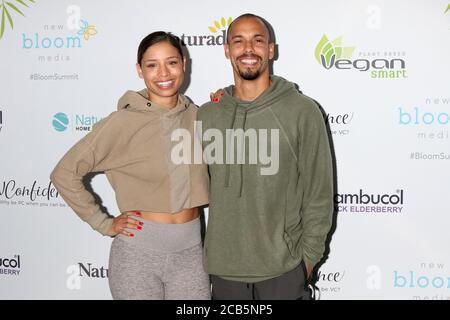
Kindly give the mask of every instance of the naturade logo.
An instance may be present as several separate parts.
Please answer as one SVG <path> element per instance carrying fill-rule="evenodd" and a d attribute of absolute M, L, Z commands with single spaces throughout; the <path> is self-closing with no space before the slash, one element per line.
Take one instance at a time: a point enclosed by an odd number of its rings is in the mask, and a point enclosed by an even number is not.
<path fill-rule="evenodd" d="M 315 58 L 319 64 L 328 70 L 333 68 L 339 70 L 349 70 L 353 69 L 362 72 L 366 72 L 370 71 L 370 78 L 406 78 L 406 63 L 404 59 L 397 58 L 391 59 L 382 58 L 378 59 L 351 59 L 351 58 L 356 47 L 346 47 L 342 45 L 342 36 L 330 41 L 326 35 L 323 35 L 315 50 Z"/>
<path fill-rule="evenodd" d="M 54 114 L 52 121 L 52 125 L 55 131 L 61 132 L 65 131 L 69 127 L 71 122 L 75 124 L 73 128 L 76 131 L 91 131 L 93 125 L 101 119 L 95 116 L 89 115 L 74 115 L 72 121 L 70 121 L 68 115 L 62 112 Z"/>
<path fill-rule="evenodd" d="M 188 46 L 210 46 L 223 45 L 226 40 L 226 31 L 228 27 L 231 23 L 233 19 L 230 17 L 227 19 L 223 17 L 221 19 L 213 21 L 213 25 L 208 27 L 209 31 L 213 34 L 207 35 L 188 35 L 182 34 L 181 39 L 183 45 Z"/>

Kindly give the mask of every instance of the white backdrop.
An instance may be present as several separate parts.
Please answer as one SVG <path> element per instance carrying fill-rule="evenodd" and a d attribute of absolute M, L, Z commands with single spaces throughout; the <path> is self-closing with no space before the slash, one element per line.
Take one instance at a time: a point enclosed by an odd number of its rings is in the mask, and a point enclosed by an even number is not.
<path fill-rule="evenodd" d="M 274 73 L 297 83 L 303 92 L 317 100 L 328 114 L 336 153 L 338 187 L 336 199 L 339 211 L 328 260 L 319 268 L 321 299 L 450 299 L 450 203 L 450 138 L 449 131 L 450 13 L 449 0 L 426 0 L 256 1 L 178 1 L 171 5 L 153 1 L 77 1 L 22 0 L 28 7 L 16 0 L 9 0 L 13 6 L 0 2 L 7 10 L 1 23 L 0 58 L 0 214 L 2 229 L 0 236 L 0 299 L 110 299 L 107 272 L 110 239 L 97 234 L 68 208 L 49 182 L 49 174 L 61 156 L 99 120 L 115 110 L 117 99 L 128 89 L 140 90 L 145 86 L 136 74 L 134 65 L 138 43 L 148 33 L 163 29 L 184 37 L 192 60 L 189 87 L 185 93 L 199 105 L 209 100 L 209 92 L 232 83 L 232 70 L 223 53 L 221 36 L 228 20 L 248 11 L 263 16 L 275 29 L 279 55 L 274 64 Z M 112 214 L 118 213 L 112 190 L 103 174 L 93 178 L 92 186 Z M 326 58 L 323 65 L 319 57 L 330 49 L 328 59 L 334 53 L 334 63 Z M 80 21 L 84 28 L 76 29 Z"/>

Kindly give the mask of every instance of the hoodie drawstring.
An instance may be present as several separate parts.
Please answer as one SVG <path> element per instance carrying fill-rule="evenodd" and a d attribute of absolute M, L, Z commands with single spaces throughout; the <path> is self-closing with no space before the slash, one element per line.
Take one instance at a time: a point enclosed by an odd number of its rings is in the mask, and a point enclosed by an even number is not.
<path fill-rule="evenodd" d="M 242 128 L 243 128 L 244 135 L 243 140 L 244 138 L 243 145 L 242 156 L 243 156 L 245 160 L 245 138 L 246 124 L 247 110 L 244 110 L 244 116 Z M 241 160 L 240 167 L 240 180 L 239 197 L 243 196 L 242 195 L 244 181 L 243 183 L 243 165 Z"/>
<path fill-rule="evenodd" d="M 225 182 L 225 187 L 229 187 L 230 186 L 229 182 L 230 174 L 230 169 L 229 158 L 230 154 L 227 153 L 227 150 L 225 150 L 226 156 L 226 163 Z M 237 105 L 235 102 L 234 106 L 231 124 L 229 128 L 234 129 L 235 122 L 236 118 L 237 109 Z M 230 134 L 230 139 L 232 138 Z M 234 150 L 233 151 L 234 153 Z"/>
<path fill-rule="evenodd" d="M 244 185 L 243 180 L 243 166 L 242 161 L 240 161 L 239 168 L 240 180 L 239 193 L 239 197 L 241 197 L 242 196 L 243 186 Z M 230 185 L 230 168 L 231 164 L 227 161 L 226 167 L 225 178 L 225 187 L 229 187 Z M 234 106 L 230 128 L 234 130 L 236 119 L 237 109 L 237 105 L 235 102 Z M 244 109 L 244 114 L 242 127 L 244 134 L 244 138 L 245 140 L 246 121 L 247 115 L 247 111 L 248 110 Z M 245 142 L 244 140 L 243 146 L 243 150 L 241 150 L 241 154 L 245 159 Z M 228 153 L 226 154 L 227 160 L 229 160 L 230 154 Z M 234 154 L 234 150 L 225 150 L 231 152 L 233 152 Z M 234 138 L 232 137 L 234 136 L 230 135 L 230 139 Z M 228 145 L 232 145 L 230 140 Z M 236 154 L 239 155 L 239 153 Z"/>

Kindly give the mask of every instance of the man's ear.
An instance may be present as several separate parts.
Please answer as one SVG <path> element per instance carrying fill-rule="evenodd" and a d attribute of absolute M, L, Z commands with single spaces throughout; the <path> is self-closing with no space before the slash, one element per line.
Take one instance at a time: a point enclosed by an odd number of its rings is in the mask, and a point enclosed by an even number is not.
<path fill-rule="evenodd" d="M 141 64 L 136 63 L 136 70 L 138 74 L 138 75 L 142 80 L 143 78 L 142 69 L 140 65 Z"/>
<path fill-rule="evenodd" d="M 272 60 L 274 58 L 275 54 L 275 43 L 269 43 L 269 60 Z"/>
<path fill-rule="evenodd" d="M 224 52 L 227 59 L 230 59 L 229 48 L 229 44 L 225 43 L 224 46 Z"/>

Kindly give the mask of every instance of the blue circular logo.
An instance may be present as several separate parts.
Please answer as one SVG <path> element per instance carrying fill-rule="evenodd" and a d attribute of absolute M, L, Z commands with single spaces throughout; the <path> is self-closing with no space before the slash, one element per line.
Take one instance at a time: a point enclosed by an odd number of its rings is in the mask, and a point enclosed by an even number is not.
<path fill-rule="evenodd" d="M 69 120 L 66 114 L 62 113 L 58 113 L 53 116 L 53 118 L 52 125 L 56 131 L 61 132 L 66 130 L 69 123 Z"/>

